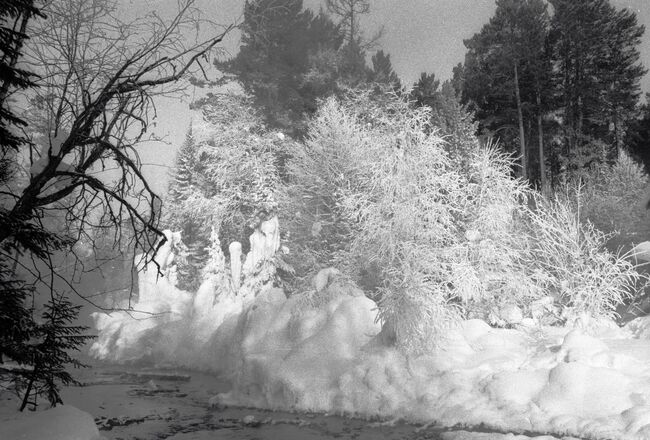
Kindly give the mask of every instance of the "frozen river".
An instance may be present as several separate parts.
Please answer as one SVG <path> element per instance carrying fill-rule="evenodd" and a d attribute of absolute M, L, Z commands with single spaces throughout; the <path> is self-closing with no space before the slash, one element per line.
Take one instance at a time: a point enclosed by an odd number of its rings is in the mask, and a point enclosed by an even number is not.
<path fill-rule="evenodd" d="M 245 408 L 211 408 L 208 404 L 209 398 L 218 393 L 228 391 L 228 385 L 214 376 L 194 372 L 151 370 L 127 370 L 116 368 L 83 370 L 79 376 L 86 386 L 66 388 L 63 395 L 64 402 L 88 412 L 94 416 L 102 435 L 108 439 L 157 439 L 186 440 L 221 439 L 366 439 L 439 439 L 444 429 L 418 426 L 395 422 L 370 421 L 330 415 L 279 412 Z"/>

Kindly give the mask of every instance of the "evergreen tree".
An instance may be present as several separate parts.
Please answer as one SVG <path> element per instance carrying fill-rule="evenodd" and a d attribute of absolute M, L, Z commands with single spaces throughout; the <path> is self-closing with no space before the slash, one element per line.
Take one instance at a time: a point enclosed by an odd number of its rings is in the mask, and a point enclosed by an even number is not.
<path fill-rule="evenodd" d="M 549 65 L 544 63 L 545 44 L 549 19 L 545 3 L 541 0 L 497 0 L 497 8 L 494 15 L 481 31 L 465 42 L 468 51 L 462 73 L 463 81 L 463 102 L 469 103 L 476 111 L 483 130 L 499 138 L 505 146 L 512 150 L 516 141 L 521 159 L 522 177 L 527 178 L 529 174 L 529 146 L 534 132 L 533 123 L 542 110 L 543 79 L 548 76 Z M 541 132 L 541 127 L 537 125 L 538 136 Z"/>
<path fill-rule="evenodd" d="M 335 25 L 322 14 L 316 16 L 311 12 L 303 9 L 302 0 L 247 0 L 244 7 L 244 18 L 242 26 L 242 44 L 236 57 L 228 61 L 217 63 L 218 68 L 236 76 L 243 85 L 245 90 L 254 97 L 256 106 L 263 109 L 267 121 L 273 126 L 278 126 L 291 132 L 306 114 L 315 110 L 318 96 L 314 95 L 314 85 L 302 81 L 313 66 L 313 56 L 328 50 L 338 51 L 341 41 L 340 35 Z M 325 90 L 321 93 L 331 93 L 331 90 Z"/>
<path fill-rule="evenodd" d="M 174 170 L 172 174 L 168 192 L 168 207 L 166 211 L 166 222 L 169 228 L 181 231 L 182 240 L 185 246 L 184 251 L 179 257 L 178 264 L 178 281 L 180 289 L 196 290 L 201 282 L 201 272 L 207 260 L 206 248 L 208 244 L 207 237 L 209 225 L 201 224 L 201 221 L 194 216 L 190 204 L 195 203 L 195 196 L 203 191 L 205 183 L 202 178 L 204 167 L 199 157 L 198 148 L 194 138 L 192 126 L 190 126 L 184 142 L 177 153 Z"/>
<path fill-rule="evenodd" d="M 326 8 L 339 28 L 344 40 L 340 50 L 341 62 L 340 66 L 341 80 L 347 87 L 356 87 L 374 80 L 373 71 L 368 68 L 366 61 L 366 55 L 368 51 L 374 48 L 383 34 L 383 28 L 376 32 L 371 38 L 367 38 L 361 28 L 360 17 L 370 13 L 370 2 L 366 0 L 326 0 Z M 380 63 L 385 63 L 386 59 L 382 53 Z M 390 66 L 383 66 L 380 68 L 387 68 Z M 384 72 L 390 75 L 389 71 Z"/>
<path fill-rule="evenodd" d="M 448 141 L 446 145 L 451 157 L 460 168 L 466 167 L 473 151 L 475 151 L 477 146 L 475 135 L 477 128 L 477 124 L 473 122 L 473 116 L 460 101 L 460 96 L 456 91 L 453 80 L 445 81 L 440 89 L 440 81 L 435 78 L 435 74 L 428 74 L 424 71 L 410 92 L 410 98 L 416 107 L 426 106 L 432 109 L 431 118 L 432 126 L 439 131 Z"/>
<path fill-rule="evenodd" d="M 416 83 L 415 82 L 410 93 L 410 98 L 414 101 L 416 106 L 427 106 L 433 109 L 437 107 L 439 92 L 440 81 L 437 80 L 434 73 L 428 74 L 426 72 L 422 72 L 420 77 Z"/>
<path fill-rule="evenodd" d="M 391 62 L 389 54 L 385 54 L 383 50 L 380 50 L 374 54 L 371 59 L 372 65 L 372 69 L 370 73 L 370 81 L 376 83 L 388 85 L 393 90 L 398 91 L 402 88 L 400 79 L 394 70 Z"/>
<path fill-rule="evenodd" d="M 25 126 L 26 122 L 17 116 L 9 107 L 9 99 L 12 91 L 18 88 L 23 89 L 34 86 L 33 80 L 34 74 L 16 66 L 21 56 L 24 41 L 27 37 L 26 30 L 28 21 L 34 16 L 42 16 L 33 0 L 4 0 L 0 5 L 0 147 L 4 153 L 7 149 L 17 150 L 19 146 L 24 140 L 13 131 L 10 127 Z"/>
<path fill-rule="evenodd" d="M 550 0 L 555 12 L 551 24 L 550 39 L 553 63 L 556 68 L 554 81 L 556 85 L 558 104 L 562 111 L 565 139 L 563 152 L 566 157 L 574 154 L 583 146 L 595 140 L 611 144 L 610 157 L 614 156 L 621 144 L 627 121 L 633 116 L 640 92 L 639 81 L 646 71 L 639 62 L 640 54 L 637 47 L 644 32 L 644 26 L 638 25 L 635 13 L 628 9 L 616 10 L 608 0 Z"/>
<path fill-rule="evenodd" d="M 77 318 L 81 306 L 74 305 L 63 295 L 58 296 L 53 294 L 51 299 L 46 305 L 42 315 L 43 324 L 37 326 L 32 337 L 36 343 L 32 345 L 30 364 L 33 368 L 31 372 L 25 375 L 25 389 L 20 410 L 24 410 L 28 404 L 35 408 L 37 404 L 37 397 L 44 394 L 52 407 L 63 402 L 60 395 L 59 382 L 63 385 L 79 384 L 65 368 L 68 364 L 76 368 L 86 366 L 70 355 L 70 351 L 78 350 L 94 336 L 82 335 L 89 327 L 71 325 Z"/>
<path fill-rule="evenodd" d="M 176 204 L 186 199 L 193 188 L 199 186 L 199 182 L 200 162 L 197 153 L 196 143 L 194 139 L 192 126 L 190 125 L 184 142 L 178 150 L 172 175 L 170 180 L 168 193 L 170 198 L 170 204 Z"/>
<path fill-rule="evenodd" d="M 5 356 L 20 364 L 29 364 L 26 345 L 34 326 L 28 300 L 34 292 L 22 282 L 16 279 L 12 270 L 7 264 L 0 260 L 0 364 L 2 364 Z"/>

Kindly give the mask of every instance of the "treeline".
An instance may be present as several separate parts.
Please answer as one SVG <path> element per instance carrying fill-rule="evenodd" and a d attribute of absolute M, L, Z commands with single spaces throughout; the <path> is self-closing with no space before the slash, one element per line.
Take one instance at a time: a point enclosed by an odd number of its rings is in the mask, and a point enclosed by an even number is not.
<path fill-rule="evenodd" d="M 497 139 L 504 150 L 521 157 L 515 173 L 536 184 L 547 185 L 566 175 L 581 171 L 596 163 L 611 162 L 624 147 L 645 161 L 650 159 L 645 147 L 649 138 L 650 111 L 640 103 L 640 80 L 647 71 L 640 63 L 638 46 L 645 30 L 638 22 L 635 13 L 627 9 L 618 10 L 607 0 L 497 0 L 494 16 L 479 32 L 465 42 L 467 49 L 465 61 L 454 68 L 452 79 L 441 85 L 433 73 L 422 73 L 421 78 L 407 90 L 392 67 L 389 54 L 377 49 L 379 33 L 371 38 L 365 38 L 358 18 L 370 11 L 370 2 L 363 0 L 327 0 L 325 9 L 316 14 L 304 8 L 301 0 L 253 0 L 245 4 L 241 50 L 233 59 L 216 63 L 229 79 L 236 78 L 254 98 L 254 105 L 262 110 L 269 125 L 297 136 L 304 134 L 305 120 L 315 112 L 318 100 L 357 87 L 384 85 L 401 94 L 408 93 L 415 102 L 443 113 L 458 103 L 478 121 L 478 134 L 484 139 Z M 365 60 L 375 50 L 369 64 Z"/>
<path fill-rule="evenodd" d="M 317 13 L 304 9 L 302 0 L 253 0 L 245 2 L 240 51 L 230 60 L 216 62 L 217 67 L 227 74 L 226 80 L 236 79 L 254 99 L 254 105 L 263 111 L 267 123 L 271 126 L 297 136 L 304 134 L 306 118 L 316 112 L 318 100 L 341 92 L 346 89 L 375 83 L 387 85 L 397 90 L 401 90 L 401 83 L 392 66 L 389 55 L 380 50 L 373 54 L 369 66 L 366 60 L 368 55 L 377 45 L 382 30 L 369 37 L 364 33 L 359 23 L 361 16 L 370 12 L 370 0 L 327 0 L 326 9 Z"/>
<path fill-rule="evenodd" d="M 464 64 L 456 73 L 462 83 L 462 99 L 477 116 L 482 134 L 499 138 L 505 147 L 521 156 L 521 176 L 544 183 L 548 177 L 557 177 L 567 172 L 582 170 L 590 164 L 614 159 L 619 151 L 627 145 L 635 152 L 639 152 L 640 80 L 646 72 L 640 61 L 638 47 L 645 28 L 638 24 L 636 15 L 628 9 L 617 10 L 606 0 L 497 0 L 496 13 L 482 30 L 464 43 L 468 50 Z"/>

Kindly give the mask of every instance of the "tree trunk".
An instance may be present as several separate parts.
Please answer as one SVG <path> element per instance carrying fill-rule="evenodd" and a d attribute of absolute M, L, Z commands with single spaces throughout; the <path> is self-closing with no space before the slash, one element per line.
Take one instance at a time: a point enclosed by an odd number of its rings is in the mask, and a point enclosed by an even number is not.
<path fill-rule="evenodd" d="M 543 191 L 546 187 L 546 173 L 545 158 L 543 142 L 543 129 L 542 118 L 541 97 L 541 93 L 538 88 L 536 95 L 536 101 L 538 109 L 537 115 L 538 133 L 538 149 L 539 153 L 540 173 L 540 186 Z"/>
<path fill-rule="evenodd" d="M 27 388 L 25 392 L 21 406 L 19 410 L 21 412 L 23 411 L 29 402 L 29 397 L 31 393 L 35 379 L 36 375 L 36 371 L 33 371 L 31 376 L 30 377 Z"/>
<path fill-rule="evenodd" d="M 518 68 L 516 64 L 515 63 L 514 67 L 515 95 L 516 93 L 517 108 L 520 138 L 521 166 L 522 170 L 522 176 L 524 180 L 528 180 L 527 159 L 527 155 L 525 141 L 525 136 L 523 118 L 522 108 L 519 85 Z"/>

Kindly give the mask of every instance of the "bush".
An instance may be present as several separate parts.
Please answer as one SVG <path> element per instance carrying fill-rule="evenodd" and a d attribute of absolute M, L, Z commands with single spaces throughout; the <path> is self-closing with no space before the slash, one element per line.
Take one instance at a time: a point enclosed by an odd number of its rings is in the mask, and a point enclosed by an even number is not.
<path fill-rule="evenodd" d="M 309 292 L 310 302 L 319 303 L 305 281 L 324 266 L 337 266 L 378 302 L 379 318 L 401 347 L 411 352 L 425 351 L 435 345 L 460 319 L 476 317 L 502 324 L 513 324 L 506 315 L 519 319 L 534 308 L 537 300 L 548 301 L 547 295 L 556 296 L 555 305 L 565 308 L 564 321 L 586 314 L 595 317 L 613 317 L 616 305 L 633 292 L 641 278 L 623 256 L 616 256 L 603 247 L 606 237 L 591 224 L 581 222 L 580 212 L 568 199 L 549 201 L 532 191 L 520 180 L 511 177 L 512 162 L 493 145 L 479 147 L 476 140 L 462 135 L 443 139 L 432 125 L 429 109 L 412 107 L 399 97 L 358 92 L 341 101 L 327 100 L 310 124 L 305 147 L 296 146 L 288 167 L 291 177 L 282 206 L 291 237 L 292 260 L 299 272 L 298 288 Z M 462 142 L 463 150 L 448 143 Z M 464 165 L 459 167 L 459 154 Z"/>
<path fill-rule="evenodd" d="M 346 272 L 378 300 L 380 317 L 402 347 L 414 351 L 431 347 L 449 327 L 470 314 L 480 314 L 485 304 L 516 300 L 522 284 L 517 276 L 520 241 L 516 239 L 515 217 L 521 211 L 524 189 L 521 182 L 510 178 L 510 163 L 495 148 L 479 149 L 466 155 L 467 167 L 461 167 L 449 157 L 459 151 L 445 142 L 431 124 L 430 110 L 426 108 L 413 109 L 407 102 L 395 96 L 356 93 L 341 102 L 331 99 L 325 102 L 311 124 L 305 148 L 294 152 L 289 169 L 293 178 L 288 191 L 290 202 L 288 212 L 293 260 L 305 278 L 324 266 L 335 265 Z"/>
<path fill-rule="evenodd" d="M 535 208 L 528 210 L 529 232 L 531 239 L 531 264 L 528 269 L 542 276 L 537 276 L 544 291 L 551 293 L 562 308 L 564 319 L 571 321 L 586 315 L 599 318 L 615 318 L 617 306 L 636 292 L 643 278 L 625 255 L 612 253 L 606 249 L 607 235 L 599 230 L 589 221 L 581 221 L 579 203 L 582 198 L 579 190 L 563 197 L 557 196 L 552 200 L 547 200 L 539 196 L 535 197 Z"/>

